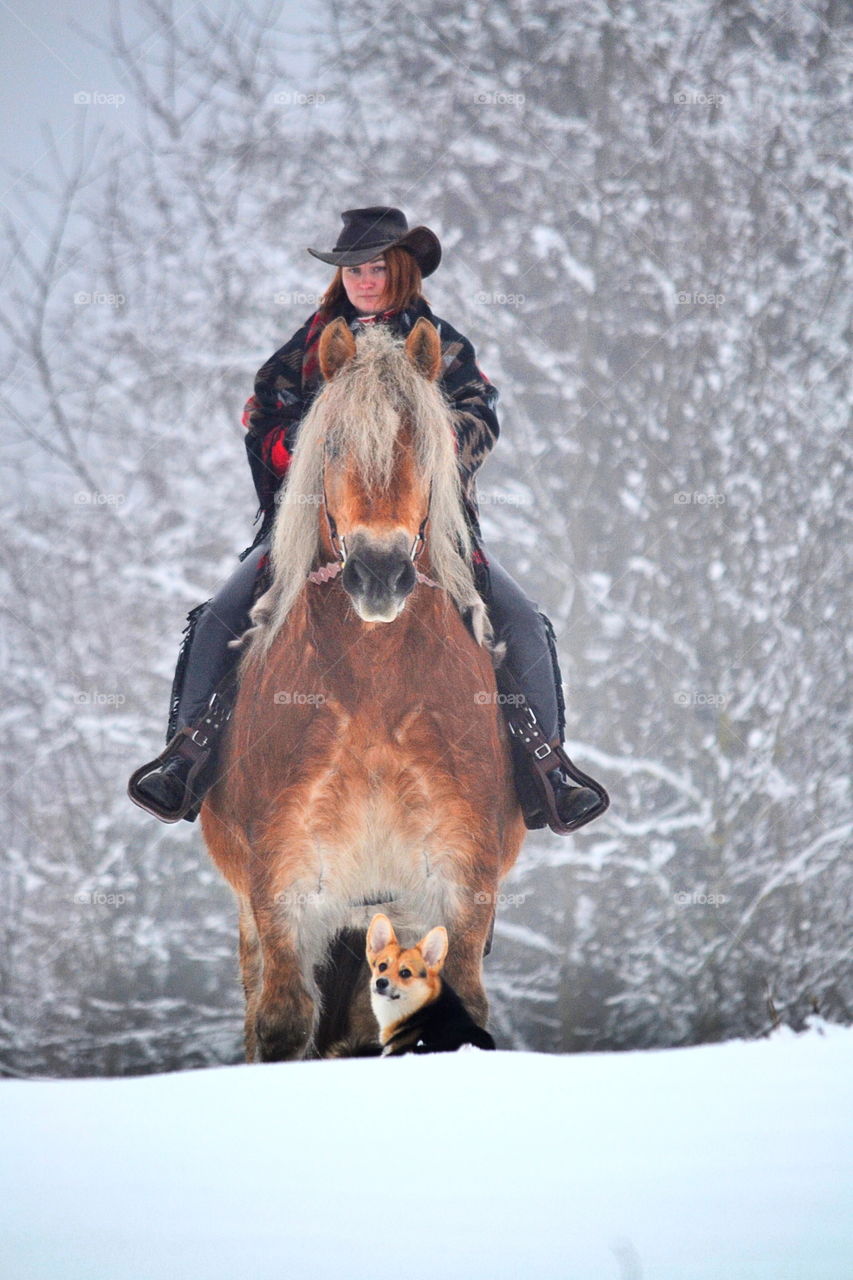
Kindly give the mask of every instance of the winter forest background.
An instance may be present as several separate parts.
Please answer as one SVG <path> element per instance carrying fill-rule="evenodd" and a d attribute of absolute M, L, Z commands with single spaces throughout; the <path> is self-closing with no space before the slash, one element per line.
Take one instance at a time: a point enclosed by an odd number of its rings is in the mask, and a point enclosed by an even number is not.
<path fill-rule="evenodd" d="M 241 1060 L 242 1013 L 232 895 L 208 861 L 197 825 L 162 826 L 125 797 L 127 774 L 161 748 L 171 673 L 186 612 L 223 582 L 251 537 L 255 506 L 239 418 L 257 369 L 313 310 L 330 272 L 304 250 L 335 241 L 342 208 L 393 203 L 440 233 L 446 259 L 425 290 L 434 310 L 468 335 L 501 395 L 502 437 L 478 484 L 486 542 L 555 621 L 568 693 L 571 754 L 605 781 L 613 800 L 607 817 L 570 839 L 530 832 L 501 909 L 487 972 L 498 1043 L 549 1051 L 675 1045 L 761 1034 L 778 1019 L 798 1028 L 811 1011 L 848 1023 L 852 1016 L 849 764 L 845 692 L 848 631 L 841 604 L 851 396 L 851 154 L 853 13 L 845 2 L 458 0 L 248 5 L 140 0 L 91 33 L 112 60 L 113 79 L 67 107 L 69 125 L 48 166 L 4 183 L 3 339 L 3 815 L 1 1061 L 6 1073 L 120 1074 Z"/>

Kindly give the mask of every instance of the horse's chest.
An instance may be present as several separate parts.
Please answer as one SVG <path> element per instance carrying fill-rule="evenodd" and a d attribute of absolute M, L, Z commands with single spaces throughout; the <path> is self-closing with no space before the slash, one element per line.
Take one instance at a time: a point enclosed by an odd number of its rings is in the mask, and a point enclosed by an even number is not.
<path fill-rule="evenodd" d="M 420 894 L 429 889 L 438 892 L 442 881 L 453 882 L 458 878 L 460 847 L 460 818 L 458 797 L 442 793 L 440 772 L 430 767 L 423 759 L 389 743 L 366 746 L 360 754 L 344 751 L 312 785 L 301 809 L 307 841 L 325 892 L 351 900 L 397 893 Z"/>

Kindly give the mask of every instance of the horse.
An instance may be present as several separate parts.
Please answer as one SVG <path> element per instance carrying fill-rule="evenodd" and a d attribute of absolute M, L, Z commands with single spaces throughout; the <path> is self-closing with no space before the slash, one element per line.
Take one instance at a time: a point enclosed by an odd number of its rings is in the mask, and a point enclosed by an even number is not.
<path fill-rule="evenodd" d="M 474 580 L 450 408 L 439 386 L 441 347 L 436 328 L 421 317 L 404 342 L 380 325 L 355 338 L 342 318 L 326 325 L 318 348 L 322 385 L 303 421 L 279 500 L 270 546 L 270 587 L 253 608 L 240 659 L 238 687 L 215 782 L 201 807 L 201 826 L 209 854 L 236 894 L 239 911 L 239 955 L 245 998 L 245 1053 L 249 1062 L 352 1055 L 376 1042 L 364 942 L 370 918 L 381 908 L 406 945 L 441 923 L 451 939 L 445 974 L 475 1020 L 484 1026 L 488 1011 L 481 964 L 490 939 L 499 886 L 517 858 L 526 830 L 514 785 L 509 738 L 496 691 L 495 668 L 501 656 Z"/>

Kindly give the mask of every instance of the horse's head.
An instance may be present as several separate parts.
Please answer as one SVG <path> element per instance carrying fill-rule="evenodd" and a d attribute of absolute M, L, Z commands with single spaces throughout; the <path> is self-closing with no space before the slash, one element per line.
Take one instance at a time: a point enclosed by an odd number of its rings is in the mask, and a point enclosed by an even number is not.
<path fill-rule="evenodd" d="M 360 422 L 330 423 L 324 445 L 322 538 L 342 564 L 341 582 L 358 616 L 366 622 L 391 622 L 399 615 L 416 583 L 415 561 L 424 547 L 430 503 L 430 484 L 418 462 L 414 442 L 411 404 L 397 392 L 400 366 L 398 353 L 397 366 L 377 364 L 376 375 L 362 386 L 362 398 L 350 411 Z M 441 346 L 435 327 L 423 318 L 418 321 L 403 345 L 404 356 L 418 377 L 434 383 L 441 369 Z M 346 322 L 340 317 L 325 328 L 319 344 L 320 369 L 327 383 L 339 376 L 357 355 L 356 341 Z M 343 447 L 355 440 L 356 449 Z"/>
<path fill-rule="evenodd" d="M 371 623 L 393 621 L 405 606 L 417 581 L 416 559 L 423 552 L 423 567 L 460 610 L 470 610 L 474 633 L 480 642 L 491 647 L 492 634 L 484 604 L 478 594 L 470 559 L 472 547 L 465 511 L 450 407 L 438 382 L 442 349 L 436 328 L 422 317 L 403 344 L 381 325 L 365 329 L 357 341 L 342 318 L 328 324 L 321 335 L 318 358 L 325 381 L 301 423 L 286 484 L 282 491 L 271 544 L 273 584 L 252 611 L 253 636 L 264 654 L 302 593 L 329 576 L 313 577 L 332 558 L 344 564 L 340 579 L 358 618 Z"/>

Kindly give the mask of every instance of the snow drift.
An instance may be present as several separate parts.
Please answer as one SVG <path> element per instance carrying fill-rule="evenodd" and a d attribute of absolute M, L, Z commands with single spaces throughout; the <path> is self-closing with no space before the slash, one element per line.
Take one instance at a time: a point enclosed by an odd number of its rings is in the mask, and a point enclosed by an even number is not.
<path fill-rule="evenodd" d="M 607 1280 L 837 1280 L 853 1270 L 850 1080 L 853 1076 L 853 1029 L 816 1024 L 806 1036 L 783 1031 L 768 1040 L 687 1049 L 562 1057 L 472 1050 L 450 1055 L 222 1068 L 134 1079 L 8 1082 L 0 1093 L 0 1122 L 4 1136 L 0 1252 L 3 1275 L 18 1280 L 210 1280 L 369 1277 Z"/>

